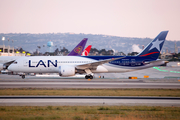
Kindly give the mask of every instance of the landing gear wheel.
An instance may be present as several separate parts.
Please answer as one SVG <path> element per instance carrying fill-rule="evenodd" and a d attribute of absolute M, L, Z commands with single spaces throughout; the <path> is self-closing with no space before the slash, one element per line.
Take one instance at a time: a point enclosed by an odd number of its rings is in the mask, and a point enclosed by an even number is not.
<path fill-rule="evenodd" d="M 85 79 L 93 79 L 93 76 L 91 75 L 87 75 L 86 74 Z"/>
<path fill-rule="evenodd" d="M 93 76 L 91 75 L 88 77 L 91 79 L 93 79 Z"/>
<path fill-rule="evenodd" d="M 87 75 L 86 74 L 85 79 L 88 79 L 90 77 Z"/>
<path fill-rule="evenodd" d="M 25 77 L 25 75 L 22 75 L 22 79 L 26 78 Z"/>

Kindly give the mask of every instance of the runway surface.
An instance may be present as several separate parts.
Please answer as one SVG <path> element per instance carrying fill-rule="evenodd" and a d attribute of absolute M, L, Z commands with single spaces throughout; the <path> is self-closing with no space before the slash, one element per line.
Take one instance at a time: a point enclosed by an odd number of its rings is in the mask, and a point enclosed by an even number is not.
<path fill-rule="evenodd" d="M 0 99 L 0 106 L 120 106 L 124 105 L 129 106 L 139 106 L 137 105 L 144 106 L 180 106 L 180 99 L 179 97 L 175 98 L 177 97 L 118 97 L 116 96 L 112 97 L 106 96 L 102 97 L 92 96 L 36 96 L 1 96 Z"/>
<path fill-rule="evenodd" d="M 97 89 L 106 88 L 146 88 L 171 89 L 180 88 L 180 81 L 177 81 L 179 80 L 175 78 L 167 79 L 94 79 L 90 81 L 89 81 L 85 79 L 45 79 L 43 78 L 39 79 L 29 76 L 29 78 L 23 79 L 21 79 L 21 77 L 14 75 L 0 75 L 0 88 L 54 88 L 52 89 L 61 88 L 81 88 L 79 89 L 86 88 L 99 88 Z M 137 106 L 141 105 L 146 106 L 180 106 L 180 98 L 168 97 L 120 97 L 116 96 L 112 97 L 106 96 L 101 97 L 99 96 L 0 96 L 0 106 L 123 106 L 121 105 L 130 106 Z"/>
<path fill-rule="evenodd" d="M 28 78 L 24 79 L 23 80 L 20 76 L 14 75 L 0 75 L 0 88 L 52 88 L 56 89 L 61 88 L 116 88 L 148 88 L 171 89 L 179 89 L 180 87 L 180 80 L 176 79 L 178 78 L 164 79 L 166 78 L 160 79 L 155 78 L 153 79 L 129 79 L 94 79 L 89 81 L 86 79 L 51 79 L 44 78 L 38 79 L 34 77 L 28 76 Z"/>

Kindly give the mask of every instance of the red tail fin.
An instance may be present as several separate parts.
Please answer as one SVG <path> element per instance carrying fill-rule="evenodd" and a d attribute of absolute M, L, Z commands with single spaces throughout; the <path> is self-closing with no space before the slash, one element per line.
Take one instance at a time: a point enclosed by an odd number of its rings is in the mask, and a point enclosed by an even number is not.
<path fill-rule="evenodd" d="M 89 53 L 91 49 L 92 45 L 90 45 L 82 52 L 81 56 L 88 56 Z"/>

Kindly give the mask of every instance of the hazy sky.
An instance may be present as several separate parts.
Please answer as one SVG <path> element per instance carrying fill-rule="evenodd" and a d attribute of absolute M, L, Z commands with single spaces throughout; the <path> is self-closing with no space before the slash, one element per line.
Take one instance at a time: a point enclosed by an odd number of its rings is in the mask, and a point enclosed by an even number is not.
<path fill-rule="evenodd" d="M 74 33 L 97 34 L 113 35 L 115 36 L 130 37 L 147 37 L 154 38 L 161 31 L 165 30 L 169 30 L 167 40 L 180 40 L 180 0 L 0 0 L 0 33 L 64 33 L 70 32 Z"/>

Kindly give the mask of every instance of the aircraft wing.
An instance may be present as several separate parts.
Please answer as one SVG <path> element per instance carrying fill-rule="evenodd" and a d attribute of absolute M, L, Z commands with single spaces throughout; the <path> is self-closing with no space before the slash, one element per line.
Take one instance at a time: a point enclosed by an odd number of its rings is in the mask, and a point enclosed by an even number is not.
<path fill-rule="evenodd" d="M 155 61 L 153 61 L 145 62 L 145 64 L 156 63 L 158 62 L 169 63 L 169 61 L 159 59 Z"/>
<path fill-rule="evenodd" d="M 170 62 L 163 60 L 157 60 L 155 61 L 145 62 L 145 64 L 153 64 L 153 66 L 166 66 L 166 64 Z"/>
<path fill-rule="evenodd" d="M 85 64 L 79 65 L 76 66 L 77 69 L 96 69 L 97 67 L 98 66 L 103 64 L 106 63 L 116 60 L 121 59 L 126 57 L 120 57 L 118 58 L 114 58 L 103 60 L 102 60 L 95 62 Z"/>

